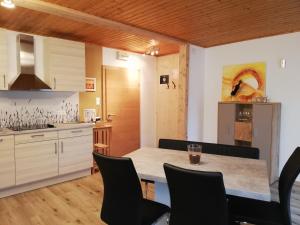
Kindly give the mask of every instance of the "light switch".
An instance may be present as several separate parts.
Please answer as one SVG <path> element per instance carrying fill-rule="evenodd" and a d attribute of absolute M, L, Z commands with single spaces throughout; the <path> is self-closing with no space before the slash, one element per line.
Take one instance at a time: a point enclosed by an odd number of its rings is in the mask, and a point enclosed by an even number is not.
<path fill-rule="evenodd" d="M 101 103 L 100 97 L 96 97 L 96 104 L 98 107 Z"/>

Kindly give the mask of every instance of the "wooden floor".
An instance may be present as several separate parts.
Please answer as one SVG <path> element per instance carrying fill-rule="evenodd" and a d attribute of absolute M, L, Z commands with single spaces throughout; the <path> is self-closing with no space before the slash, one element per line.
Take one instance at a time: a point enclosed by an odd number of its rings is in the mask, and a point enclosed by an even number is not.
<path fill-rule="evenodd" d="M 78 224 L 89 225 L 104 225 L 105 223 L 100 220 L 100 203 L 102 202 L 103 194 L 103 188 L 102 181 L 99 174 L 97 172 L 96 174 L 80 179 L 28 192 L 0 199 L 0 224 L 3 225 L 74 225 Z M 153 188 L 150 186 L 149 198 L 153 198 Z"/>
<path fill-rule="evenodd" d="M 100 220 L 100 212 L 103 195 L 103 187 L 100 175 L 97 172 L 96 174 L 80 179 L 51 186 L 5 198 L 0 199 L 0 225 L 74 225 L 78 224 L 89 225 L 105 225 L 105 223 Z M 300 183 L 293 186 L 293 192 L 291 198 L 291 208 L 293 225 L 300 225 Z M 273 200 L 278 200 L 277 184 L 275 184 L 271 187 Z M 152 200 L 154 196 L 153 186 L 150 186 L 148 196 Z"/>

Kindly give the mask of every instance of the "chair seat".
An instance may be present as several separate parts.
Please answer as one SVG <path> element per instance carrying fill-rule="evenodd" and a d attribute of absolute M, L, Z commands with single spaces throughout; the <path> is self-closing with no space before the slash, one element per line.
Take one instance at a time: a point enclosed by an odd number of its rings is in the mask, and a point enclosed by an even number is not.
<path fill-rule="evenodd" d="M 281 210 L 279 202 L 268 202 L 239 197 L 229 196 L 229 209 L 232 219 L 236 221 L 253 223 L 256 225 L 282 225 L 284 224 Z"/>
<path fill-rule="evenodd" d="M 145 199 L 143 199 L 143 211 L 142 209 L 143 214 L 142 221 L 142 225 L 150 225 L 153 223 L 160 217 L 164 214 L 170 211 L 170 208 L 167 206 L 160 203 Z"/>
<path fill-rule="evenodd" d="M 108 148 L 109 146 L 105 144 L 100 143 L 96 143 L 94 146 L 97 148 Z"/>

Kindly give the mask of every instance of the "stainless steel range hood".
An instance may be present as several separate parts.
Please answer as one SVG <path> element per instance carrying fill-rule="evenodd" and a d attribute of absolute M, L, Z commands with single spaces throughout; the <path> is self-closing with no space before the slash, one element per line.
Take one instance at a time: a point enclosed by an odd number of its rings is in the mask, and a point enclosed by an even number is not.
<path fill-rule="evenodd" d="M 29 35 L 21 34 L 19 34 L 17 40 L 18 40 L 19 48 L 19 57 L 17 57 L 20 61 L 19 60 L 20 70 L 21 72 L 16 79 L 12 84 L 10 87 L 10 90 L 50 90 L 51 88 L 37 76 L 36 77 L 35 70 L 35 65 L 34 42 L 34 37 Z"/>

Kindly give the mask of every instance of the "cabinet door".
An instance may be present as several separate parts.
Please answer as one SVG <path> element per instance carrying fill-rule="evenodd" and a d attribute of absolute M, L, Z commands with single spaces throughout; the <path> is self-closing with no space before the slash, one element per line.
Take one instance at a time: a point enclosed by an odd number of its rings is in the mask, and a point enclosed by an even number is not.
<path fill-rule="evenodd" d="M 58 144 L 57 140 L 52 140 L 48 141 L 36 142 L 31 143 L 21 144 L 15 146 L 16 170 L 16 183 L 17 185 L 26 183 L 40 180 L 56 176 L 58 175 Z"/>
<path fill-rule="evenodd" d="M 87 136 L 76 137 L 61 139 L 59 142 L 60 149 L 59 156 L 59 173 L 60 175 L 78 171 L 90 168 L 92 167 L 92 158 L 93 142 L 93 138 L 91 134 Z"/>
<path fill-rule="evenodd" d="M 45 42 L 45 67 L 46 73 L 48 77 L 48 83 L 52 88 L 53 90 L 60 91 L 85 91 L 85 47 L 84 43 L 76 42 L 53 38 L 48 38 Z"/>
<path fill-rule="evenodd" d="M 225 104 L 219 103 L 218 112 L 218 143 L 221 144 L 225 144 L 234 145 L 234 132 L 235 112 L 235 104 Z"/>
<path fill-rule="evenodd" d="M 270 159 L 271 161 L 271 151 L 272 129 L 272 105 L 262 104 L 254 104 L 253 107 L 253 117 L 252 121 L 253 125 L 253 135 L 252 146 L 255 147 L 259 148 L 260 152 L 260 159 L 266 159 L 269 171 L 270 173 L 271 169 L 270 167 L 271 165 Z"/>
<path fill-rule="evenodd" d="M 8 90 L 7 70 L 7 60 L 8 56 L 7 45 L 7 38 L 6 33 L 5 31 L 0 29 L 0 90 Z"/>
<path fill-rule="evenodd" d="M 15 169 L 14 148 L 14 137 L 12 136 L 4 136 L 0 137 L 0 189 L 3 188 L 9 187 L 15 185 Z"/>

